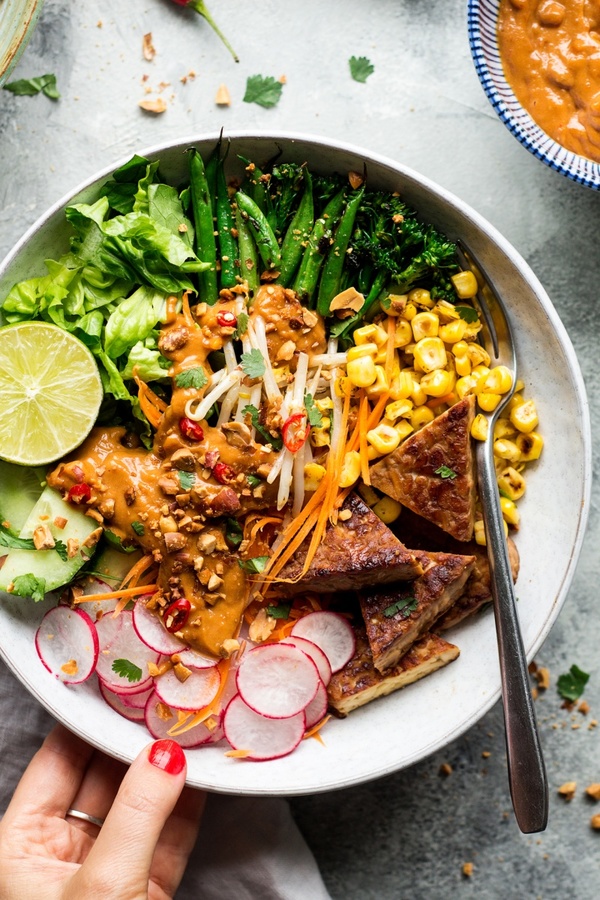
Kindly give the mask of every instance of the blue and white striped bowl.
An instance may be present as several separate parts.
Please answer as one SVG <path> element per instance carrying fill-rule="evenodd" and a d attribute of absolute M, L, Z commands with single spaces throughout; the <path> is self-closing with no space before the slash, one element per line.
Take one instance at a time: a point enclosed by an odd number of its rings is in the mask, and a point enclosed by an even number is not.
<path fill-rule="evenodd" d="M 468 29 L 470 46 L 476 70 L 485 92 L 498 116 L 514 136 L 535 156 L 551 168 L 578 183 L 600 191 L 600 165 L 566 149 L 547 135 L 533 120 L 517 99 L 505 77 L 500 57 L 497 38 L 497 23 L 500 0 L 468 0 Z"/>

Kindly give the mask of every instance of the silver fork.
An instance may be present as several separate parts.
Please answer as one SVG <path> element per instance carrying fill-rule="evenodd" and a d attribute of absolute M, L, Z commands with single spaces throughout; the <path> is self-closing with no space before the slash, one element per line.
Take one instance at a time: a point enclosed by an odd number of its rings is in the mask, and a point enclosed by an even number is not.
<path fill-rule="evenodd" d="M 529 682 L 527 663 L 518 620 L 513 582 L 505 535 L 493 455 L 493 437 L 495 423 L 512 396 L 517 378 L 517 362 L 510 322 L 503 302 L 479 261 L 463 242 L 458 241 L 459 258 L 463 267 L 474 271 L 480 288 L 475 301 L 482 318 L 481 342 L 491 357 L 493 365 L 505 365 L 512 373 L 512 387 L 492 413 L 485 413 L 488 423 L 488 438 L 475 443 L 478 486 L 483 513 L 499 654 L 510 790 L 517 823 L 523 833 L 541 832 L 546 828 L 548 815 L 548 786 Z"/>

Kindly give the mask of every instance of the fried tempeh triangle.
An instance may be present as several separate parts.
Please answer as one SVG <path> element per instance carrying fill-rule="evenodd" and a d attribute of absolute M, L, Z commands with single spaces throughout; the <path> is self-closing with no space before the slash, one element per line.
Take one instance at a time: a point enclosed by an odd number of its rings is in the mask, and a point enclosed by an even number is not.
<path fill-rule="evenodd" d="M 352 493 L 345 499 L 341 512 L 350 512 L 349 518 L 340 517 L 336 525 L 329 525 L 321 543 L 305 575 L 300 578 L 310 538 L 305 541 L 291 560 L 286 564 L 277 577 L 277 593 L 283 597 L 310 590 L 319 593 L 327 593 L 359 589 L 365 585 L 384 584 L 414 579 L 423 573 L 423 567 L 418 560 L 364 502 L 358 495 Z"/>
<path fill-rule="evenodd" d="M 406 440 L 393 452 L 370 468 L 371 481 L 373 486 L 437 525 L 460 541 L 472 539 L 475 513 L 475 476 L 470 431 L 474 416 L 475 398 L 470 396 L 458 402 Z"/>
<path fill-rule="evenodd" d="M 378 697 L 387 695 L 430 674 L 457 658 L 460 652 L 458 647 L 433 634 L 426 634 L 405 654 L 395 667 L 382 674 L 375 669 L 371 652 L 365 630 L 361 628 L 356 628 L 356 648 L 355 655 L 343 669 L 333 675 L 328 687 L 329 706 L 339 717 L 344 717 L 353 710 L 370 702 Z"/>
<path fill-rule="evenodd" d="M 391 588 L 360 594 L 360 604 L 375 668 L 384 674 L 400 660 L 412 644 L 431 628 L 436 620 L 449 609 L 457 598 L 461 596 L 475 563 L 475 557 L 442 553 L 430 553 L 422 551 L 417 554 L 426 568 L 424 574 L 408 587 L 395 585 Z"/>

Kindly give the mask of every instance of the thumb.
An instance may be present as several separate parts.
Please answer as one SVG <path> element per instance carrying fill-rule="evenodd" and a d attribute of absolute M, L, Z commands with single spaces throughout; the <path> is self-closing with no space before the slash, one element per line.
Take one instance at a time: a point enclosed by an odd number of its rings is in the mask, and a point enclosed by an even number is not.
<path fill-rule="evenodd" d="M 181 746 L 174 740 L 159 740 L 145 748 L 134 761 L 124 778 L 103 826 L 93 847 L 78 874 L 78 881 L 83 880 L 85 888 L 84 896 L 103 896 L 105 900 L 147 896 L 149 874 L 155 849 L 164 826 L 172 812 L 184 786 L 186 775 L 186 759 Z"/>

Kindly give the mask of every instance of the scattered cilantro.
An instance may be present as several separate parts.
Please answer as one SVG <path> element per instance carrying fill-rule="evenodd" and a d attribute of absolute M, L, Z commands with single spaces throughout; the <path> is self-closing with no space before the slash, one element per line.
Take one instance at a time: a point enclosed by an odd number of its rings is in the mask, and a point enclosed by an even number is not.
<path fill-rule="evenodd" d="M 191 489 L 195 481 L 195 474 L 192 472 L 186 472 L 178 469 L 178 479 L 181 487 L 183 491 L 187 491 Z"/>
<path fill-rule="evenodd" d="M 249 317 L 247 313 L 241 312 L 237 317 L 237 326 L 233 334 L 233 339 L 238 340 L 246 333 L 248 325 Z"/>
<path fill-rule="evenodd" d="M 243 530 L 239 522 L 233 518 L 228 518 L 226 521 L 226 531 L 225 538 L 230 547 L 235 548 L 239 547 L 243 539 Z"/>
<path fill-rule="evenodd" d="M 250 416 L 252 425 L 256 430 L 266 441 L 272 445 L 275 450 L 280 450 L 283 444 L 281 438 L 273 437 L 270 433 L 260 422 L 260 414 L 258 409 L 252 404 L 248 404 L 243 408 L 242 413 Z"/>
<path fill-rule="evenodd" d="M 111 530 L 105 527 L 103 536 L 107 543 L 122 552 L 131 553 L 139 549 L 136 544 L 132 543 L 131 544 L 125 543 Z"/>
<path fill-rule="evenodd" d="M 292 604 L 291 603 L 280 603 L 276 606 L 270 605 L 266 608 L 267 615 L 276 619 L 288 619 Z"/>
<path fill-rule="evenodd" d="M 304 399 L 305 406 L 307 414 L 307 418 L 308 424 L 312 427 L 316 427 L 318 428 L 322 426 L 322 417 L 321 413 L 317 407 L 311 394 L 306 393 Z"/>
<path fill-rule="evenodd" d="M 262 479 L 257 476 L 253 474 L 247 474 L 246 477 L 249 484 L 251 488 L 258 487 L 262 483 Z"/>
<path fill-rule="evenodd" d="M 115 659 L 112 664 L 112 670 L 121 677 L 126 679 L 130 682 L 139 682 L 142 677 L 142 669 L 127 659 Z"/>
<path fill-rule="evenodd" d="M 175 382 L 178 388 L 192 388 L 201 389 L 207 384 L 207 378 L 203 368 L 201 367 L 193 367 L 185 370 L 175 376 Z"/>
<path fill-rule="evenodd" d="M 418 602 L 416 598 L 409 596 L 398 600 L 383 610 L 384 617 L 391 618 L 401 611 L 403 618 L 407 618 L 418 606 Z"/>
<path fill-rule="evenodd" d="M 454 307 L 459 314 L 460 318 L 470 324 L 477 323 L 479 318 L 477 311 L 473 307 L 467 306 L 458 306 Z"/>
<path fill-rule="evenodd" d="M 441 465 L 438 469 L 435 470 L 435 474 L 440 475 L 441 478 L 446 479 L 453 479 L 457 477 L 457 473 L 453 470 L 445 465 Z"/>
<path fill-rule="evenodd" d="M 242 354 L 241 357 L 241 365 L 242 369 L 247 376 L 251 378 L 259 378 L 264 375 L 266 368 L 265 361 L 260 350 L 254 348 L 249 351 Z"/>
<path fill-rule="evenodd" d="M 559 693 L 565 700 L 574 701 L 578 699 L 582 694 L 589 679 L 589 674 L 582 671 L 577 665 L 573 664 L 568 673 L 560 675 L 557 681 L 557 688 Z"/>
<path fill-rule="evenodd" d="M 242 101 L 249 103 L 255 103 L 265 108 L 271 108 L 277 105 L 280 100 L 283 86 L 282 83 L 271 76 L 254 75 L 247 78 L 245 94 Z"/>
<path fill-rule="evenodd" d="M 49 98 L 57 101 L 60 97 L 56 85 L 56 76 L 53 74 L 47 74 L 42 76 L 26 79 L 21 79 L 4 85 L 3 89 L 11 92 L 19 96 L 33 96 L 42 93 Z"/>
<path fill-rule="evenodd" d="M 67 548 L 64 542 L 59 540 L 55 542 L 54 549 L 57 553 L 61 559 L 61 560 L 66 562 L 68 559 L 68 553 Z"/>
<path fill-rule="evenodd" d="M 245 571 L 251 574 L 261 574 L 265 569 L 269 560 L 270 556 L 259 556 L 257 557 L 251 558 L 244 560 L 238 560 L 240 567 Z"/>
<path fill-rule="evenodd" d="M 375 70 L 369 59 L 363 56 L 359 57 L 352 56 L 349 61 L 350 72 L 353 79 L 358 82 L 365 83 L 367 79 Z"/>
<path fill-rule="evenodd" d="M 12 593 L 24 597 L 30 597 L 36 602 L 43 601 L 45 594 L 45 579 L 36 577 L 32 574 L 24 574 L 16 577 L 13 582 L 13 589 Z"/>
<path fill-rule="evenodd" d="M 132 521 L 131 526 L 134 531 L 138 536 L 142 536 L 145 532 L 145 528 L 144 524 L 138 521 Z"/>
<path fill-rule="evenodd" d="M 11 534 L 9 530 L 0 523 L 0 545 L 12 549 L 21 549 L 34 550 L 35 548 L 32 539 L 25 539 L 17 537 Z"/>

